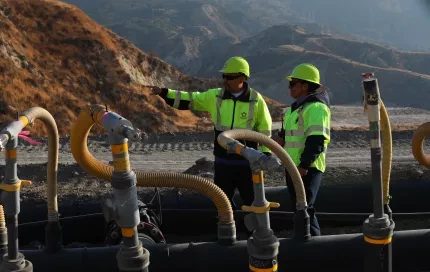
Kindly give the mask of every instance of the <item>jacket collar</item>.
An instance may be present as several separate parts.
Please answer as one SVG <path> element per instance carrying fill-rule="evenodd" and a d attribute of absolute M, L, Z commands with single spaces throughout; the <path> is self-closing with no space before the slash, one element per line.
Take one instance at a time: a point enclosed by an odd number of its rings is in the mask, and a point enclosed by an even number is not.
<path fill-rule="evenodd" d="M 243 88 L 244 92 L 238 97 L 237 98 L 230 93 L 230 92 L 226 90 L 223 95 L 222 99 L 224 100 L 229 99 L 245 102 L 249 102 L 250 98 L 250 90 L 251 90 L 247 82 L 244 82 L 243 84 Z"/>

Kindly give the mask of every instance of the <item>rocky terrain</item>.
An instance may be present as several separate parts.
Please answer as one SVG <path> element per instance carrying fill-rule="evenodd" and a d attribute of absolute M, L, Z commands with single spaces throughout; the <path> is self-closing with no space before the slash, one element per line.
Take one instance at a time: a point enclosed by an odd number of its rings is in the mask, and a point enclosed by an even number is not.
<path fill-rule="evenodd" d="M 189 90 L 204 90 L 221 85 L 219 80 L 202 79 L 183 74 L 167 63 L 140 50 L 131 43 L 91 20 L 84 12 L 77 8 L 59 1 L 46 0 L 24 1 L 10 1 L 0 0 L 0 7 L 0 117 L 3 122 L 12 120 L 17 114 L 33 106 L 39 106 L 48 110 L 57 121 L 60 135 L 70 134 L 70 126 L 74 121 L 81 107 L 89 103 L 100 103 L 130 119 L 139 128 L 147 132 L 157 132 L 195 130 L 198 125 L 200 129 L 208 129 L 210 120 L 202 118 L 189 111 L 180 112 L 168 106 L 159 98 L 150 95 L 146 86 L 151 85 Z M 37 125 L 32 133 L 45 136 L 43 128 Z M 281 104 L 272 101 L 273 109 Z"/>
<path fill-rule="evenodd" d="M 333 104 L 357 105 L 361 97 L 361 73 L 366 72 L 376 72 L 384 101 L 389 106 L 429 108 L 428 102 L 415 98 L 425 96 L 430 86 L 430 70 L 427 64 L 430 57 L 430 53 L 416 52 L 428 48 L 425 35 L 414 36 L 415 30 L 428 23 L 427 16 L 419 2 L 410 3 L 405 0 L 389 0 L 367 1 L 344 6 L 341 0 L 320 1 L 283 1 L 273 0 L 262 2 L 253 0 L 237 1 L 214 0 L 210 1 L 194 0 L 138 2 L 134 0 L 121 1 L 99 0 L 89 3 L 79 0 L 65 0 L 80 7 L 94 19 L 132 42 L 145 51 L 152 52 L 184 73 L 204 77 L 214 77 L 227 58 L 233 55 L 243 55 L 251 64 L 251 85 L 267 96 L 282 103 L 291 103 L 285 78 L 298 63 L 311 62 L 320 69 L 323 84 L 329 89 Z"/>
<path fill-rule="evenodd" d="M 132 167 L 137 171 L 150 172 L 181 172 L 213 179 L 213 135 L 209 132 L 180 132 L 176 133 L 155 133 L 147 135 L 142 141 L 128 143 Z M 333 184 L 363 183 L 371 181 L 369 134 L 366 125 L 366 117 L 359 107 L 335 107 L 333 111 L 332 138 L 327 155 L 327 169 L 322 186 Z M 412 156 L 410 141 L 415 127 L 429 120 L 430 112 L 409 108 L 389 108 L 390 119 L 393 129 L 393 157 L 391 173 L 391 179 L 398 181 L 420 180 L 425 181 L 430 179 L 430 170 L 419 165 Z M 96 203 L 103 194 L 111 192 L 110 184 L 86 173 L 76 163 L 70 151 L 69 137 L 62 137 L 60 141 L 58 179 L 58 199 L 60 204 Z M 34 138 L 43 143 L 39 145 L 32 145 L 20 140 L 18 152 L 18 172 L 19 178 L 33 181 L 33 185 L 22 188 L 21 195 L 23 203 L 44 203 L 46 198 L 47 138 Z M 89 136 L 88 146 L 89 150 L 98 160 L 108 163 L 112 160 L 110 148 L 106 135 Z M 285 186 L 283 171 L 265 172 L 266 186 Z M 396 229 L 408 229 L 428 226 L 428 220 L 413 221 L 407 220 L 396 220 Z M 324 234 L 349 233 L 360 231 L 360 225 L 346 228 L 324 228 Z M 160 188 L 162 193 L 183 195 L 196 192 L 183 189 Z M 139 194 L 142 199 L 153 194 L 153 188 L 138 188 Z M 291 230 L 276 234 L 280 237 L 287 237 L 291 236 Z M 173 236 L 172 240 L 186 242 L 187 237 Z M 430 142 L 425 142 L 425 151 L 430 153 Z M 1 160 L 0 172 L 4 172 L 4 160 Z M 214 238 L 203 236 L 201 240 Z M 347 123 L 353 124 L 348 127 Z"/>
<path fill-rule="evenodd" d="M 180 132 L 174 133 L 150 134 L 139 142 L 129 142 L 129 150 L 132 167 L 138 171 L 151 172 L 161 172 L 166 171 L 183 172 L 213 178 L 213 134 L 209 132 Z M 369 134 L 366 123 L 366 114 L 359 114 L 361 109 L 356 107 L 337 107 L 333 109 L 332 138 L 327 154 L 328 168 L 325 178 L 325 184 L 351 182 L 364 182 L 370 180 L 370 157 Z M 392 127 L 393 149 L 393 179 L 407 180 L 413 178 L 425 179 L 430 178 L 430 172 L 418 165 L 412 155 L 410 141 L 414 129 L 419 125 L 429 120 L 430 112 L 407 108 L 388 108 Z M 59 168 L 59 201 L 76 201 L 80 199 L 97 199 L 99 195 L 109 190 L 110 186 L 85 173 L 76 163 L 71 153 L 69 137 L 62 137 L 60 141 Z M 20 142 L 18 152 L 19 174 L 20 178 L 33 180 L 35 185 L 23 189 L 23 196 L 28 197 L 43 198 L 46 188 L 47 139 L 43 138 L 34 138 L 43 143 L 39 145 L 31 145 L 24 141 Z M 106 163 L 112 160 L 110 148 L 105 134 L 89 137 L 88 148 L 96 158 Z M 275 186 L 284 185 L 282 172 L 267 173 L 266 179 L 268 186 Z M 426 143 L 426 151 L 430 144 Z M 4 166 L 4 159 L 0 162 Z M 346 125 L 347 122 L 353 125 Z"/>
<path fill-rule="evenodd" d="M 219 85 L 219 81 L 188 76 L 154 55 L 145 53 L 128 41 L 109 30 L 97 24 L 78 8 L 54 0 L 34 0 L 12 1 L 0 0 L 0 116 L 3 126 L 14 118 L 16 112 L 21 112 L 32 106 L 42 106 L 52 113 L 57 122 L 61 137 L 60 142 L 58 180 L 58 198 L 60 203 L 81 203 L 96 202 L 101 195 L 111 191 L 111 185 L 84 172 L 76 163 L 70 151 L 70 125 L 74 123 L 81 107 L 89 103 L 107 104 L 110 110 L 118 112 L 148 134 L 146 138 L 129 144 L 131 164 L 134 169 L 146 172 L 173 171 L 213 178 L 213 135 L 209 119 L 188 111 L 176 111 L 167 106 L 158 98 L 149 95 L 146 85 L 156 85 L 194 90 L 200 90 Z M 330 37 L 309 34 L 296 27 L 277 26 L 262 34 L 232 47 L 231 53 L 241 49 L 260 48 L 259 54 L 266 59 L 268 67 L 255 66 L 253 78 L 255 86 L 265 86 L 262 77 L 283 79 L 280 75 L 295 62 L 304 60 L 302 56 L 309 57 L 321 56 L 321 64 L 324 60 L 337 61 L 336 74 L 324 74 L 324 81 L 347 79 L 344 73 L 358 75 L 347 83 L 340 81 L 339 85 L 329 85 L 332 90 L 334 105 L 341 100 L 356 104 L 360 104 L 360 73 L 371 68 L 377 72 L 383 100 L 387 106 L 393 131 L 393 157 L 392 178 L 398 180 L 429 180 L 430 171 L 419 165 L 412 156 L 410 142 L 413 131 L 419 125 L 428 121 L 430 111 L 413 107 L 428 104 L 423 97 L 426 88 L 413 88 L 411 83 L 426 87 L 429 77 L 419 64 L 419 60 L 426 61 L 427 55 L 423 54 L 409 58 L 410 62 L 402 62 L 402 70 L 389 62 L 382 47 L 374 47 L 374 52 L 381 50 L 379 59 L 367 58 L 365 53 L 358 59 L 347 50 L 342 51 Z M 350 182 L 354 183 L 370 181 L 370 154 L 367 118 L 361 107 L 335 105 L 332 110 L 332 139 L 328 151 L 328 166 L 323 185 Z M 44 129 L 40 122 L 36 122 L 36 127 L 29 129 L 41 145 L 32 145 L 20 140 L 18 151 L 18 178 L 34 181 L 32 185 L 21 189 L 22 202 L 33 203 L 43 203 L 46 196 L 47 141 Z M 96 158 L 107 163 L 111 161 L 111 153 L 106 135 L 101 130 L 95 130 L 89 138 L 88 148 Z M 295 39 L 302 40 L 304 50 L 295 45 L 286 46 L 286 37 L 263 36 L 277 29 L 294 30 Z M 267 98 L 274 122 L 273 129 L 279 129 L 283 105 Z M 267 186 L 284 186 L 282 171 L 266 173 Z M 298 52 L 302 52 L 301 57 L 286 65 L 280 57 L 284 53 L 290 59 Z M 218 59 L 214 59 L 206 68 L 208 72 L 220 64 Z M 0 180 L 4 180 L 4 160 L 0 160 Z M 270 43 L 270 47 L 259 47 L 262 36 Z M 181 194 L 189 191 L 164 188 L 161 190 Z M 139 188 L 140 197 L 146 195 L 151 188 Z M 266 94 L 275 93 L 272 85 L 264 89 Z M 390 107 L 398 103 L 412 107 Z M 339 230 L 324 230 L 328 233 L 346 232 Z M 345 45 L 352 46 L 358 44 L 345 40 Z M 214 10 L 207 10 L 209 15 L 215 16 Z M 395 51 L 389 58 L 399 57 Z M 227 54 L 220 46 L 220 54 Z M 429 149 L 430 144 L 426 143 L 424 148 Z M 321 51 L 312 51 L 319 46 Z M 410 96 L 417 102 L 411 103 Z M 257 61 L 250 56 L 251 62 Z M 361 64 L 367 59 L 369 63 Z M 398 81 L 390 83 L 393 78 Z"/>

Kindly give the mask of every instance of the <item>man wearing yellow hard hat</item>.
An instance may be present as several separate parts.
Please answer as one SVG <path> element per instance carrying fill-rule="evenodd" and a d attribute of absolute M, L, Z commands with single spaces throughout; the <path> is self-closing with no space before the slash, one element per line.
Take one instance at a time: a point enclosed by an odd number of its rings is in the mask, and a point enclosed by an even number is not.
<path fill-rule="evenodd" d="M 331 115 L 329 97 L 327 93 L 321 84 L 319 70 L 313 65 L 306 62 L 295 67 L 291 75 L 286 77 L 289 83 L 290 96 L 295 100 L 290 107 L 286 109 L 283 122 L 283 128 L 274 139 L 283 146 L 285 150 L 291 157 L 301 174 L 305 190 L 311 227 L 309 232 L 313 236 L 321 235 L 320 228 L 315 213 L 314 203 L 320 186 L 323 174 L 326 168 L 326 152 L 330 139 L 330 127 Z M 293 184 L 290 176 L 286 173 L 286 182 L 291 198 L 293 211 L 296 211 L 296 196 Z"/>
<path fill-rule="evenodd" d="M 243 157 L 239 155 L 227 153 L 225 149 L 221 147 L 217 141 L 218 135 L 225 131 L 239 128 L 257 131 L 271 137 L 272 121 L 271 116 L 265 101 L 259 93 L 250 87 L 246 81 L 250 76 L 250 70 L 248 62 L 242 57 L 236 56 L 227 60 L 220 71 L 224 80 L 224 84 L 223 88 L 218 88 L 210 89 L 204 92 L 190 92 L 157 87 L 152 87 L 152 93 L 157 94 L 163 98 L 167 104 L 180 110 L 193 110 L 209 112 L 212 118 L 214 126 L 214 142 L 215 170 L 214 183 L 222 189 L 230 200 L 234 209 L 235 205 L 232 199 L 235 190 L 237 188 L 245 205 L 251 206 L 254 198 L 252 176 L 252 172 L 248 161 Z M 248 147 L 258 149 L 258 143 L 254 142 L 241 140 L 240 142 Z M 270 149 L 261 145 L 261 150 L 267 155 L 271 154 Z"/>

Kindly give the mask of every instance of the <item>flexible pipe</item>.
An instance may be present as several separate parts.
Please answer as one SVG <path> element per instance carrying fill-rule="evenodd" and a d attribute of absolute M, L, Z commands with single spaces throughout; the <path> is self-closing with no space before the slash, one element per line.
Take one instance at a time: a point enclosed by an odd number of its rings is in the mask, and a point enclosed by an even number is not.
<path fill-rule="evenodd" d="M 414 132 L 412 138 L 412 152 L 414 157 L 417 161 L 420 164 L 425 167 L 430 168 L 430 156 L 424 153 L 424 138 L 430 135 L 430 122 L 426 122 L 419 126 Z"/>
<path fill-rule="evenodd" d="M 388 114 L 384 104 L 380 99 L 380 114 L 382 141 L 382 148 L 383 152 L 382 157 L 382 171 L 383 193 L 383 204 L 389 204 L 390 196 L 389 187 L 390 183 L 390 179 L 392 160 L 392 134 L 391 127 Z"/>
<path fill-rule="evenodd" d="M 55 121 L 52 115 L 46 110 L 40 107 L 32 107 L 26 111 L 21 114 L 21 118 L 26 116 L 28 123 L 33 123 L 35 119 L 42 121 L 46 128 L 48 133 L 48 154 L 47 177 L 47 199 L 48 217 L 48 221 L 54 222 L 59 220 L 58 219 L 57 185 L 58 160 L 59 146 L 59 138 L 58 129 Z"/>
<path fill-rule="evenodd" d="M 301 207 L 307 207 L 305 191 L 301 177 L 296 166 L 286 151 L 277 143 L 269 137 L 263 134 L 254 131 L 243 129 L 233 129 L 235 130 L 225 131 L 219 135 L 217 140 L 220 145 L 224 148 L 228 150 L 228 145 L 236 143 L 236 140 L 247 140 L 256 142 L 267 147 L 280 159 L 287 170 L 292 179 L 296 193 L 297 205 Z"/>
<path fill-rule="evenodd" d="M 193 189 L 209 197 L 214 203 L 217 209 L 220 223 L 226 224 L 230 224 L 234 222 L 233 211 L 229 200 L 223 191 L 210 180 L 196 176 L 180 173 L 162 172 L 150 173 L 135 171 L 137 178 L 137 186 L 144 187 L 169 187 Z M 97 177 L 110 181 L 112 176 L 113 167 L 94 158 L 88 149 L 87 144 L 88 135 L 91 129 L 94 124 L 100 124 L 101 118 L 106 111 L 105 107 L 100 105 L 92 105 L 82 109 L 75 124 L 73 125 L 71 135 L 71 150 L 75 160 L 85 171 Z"/>

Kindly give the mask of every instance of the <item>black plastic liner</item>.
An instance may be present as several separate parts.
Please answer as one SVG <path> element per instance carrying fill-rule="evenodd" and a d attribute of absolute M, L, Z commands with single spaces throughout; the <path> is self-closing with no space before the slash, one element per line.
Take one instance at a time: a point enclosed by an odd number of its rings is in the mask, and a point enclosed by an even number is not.
<path fill-rule="evenodd" d="M 326 271 L 363 271 L 364 241 L 362 234 L 345 234 L 347 235 L 324 236 L 316 237 L 309 241 L 305 242 L 288 239 L 280 239 L 279 256 L 278 254 L 279 271 L 299 271 L 303 272 Z M 180 244 L 172 245 L 160 244 L 144 245 L 150 252 L 150 266 L 149 271 L 153 272 L 178 271 L 200 271 L 217 272 L 221 271 L 248 272 L 248 256 L 246 248 L 246 241 L 241 241 L 231 246 L 223 246 L 215 242 Z M 116 260 L 117 246 L 104 248 L 91 248 L 65 249 L 60 253 L 48 255 L 39 250 L 21 251 L 33 264 L 34 271 L 102 271 L 106 272 L 118 271 Z M 393 271 L 423 271 L 430 270 L 430 263 L 427 258 L 430 247 L 430 230 L 397 231 L 393 237 Z"/>

